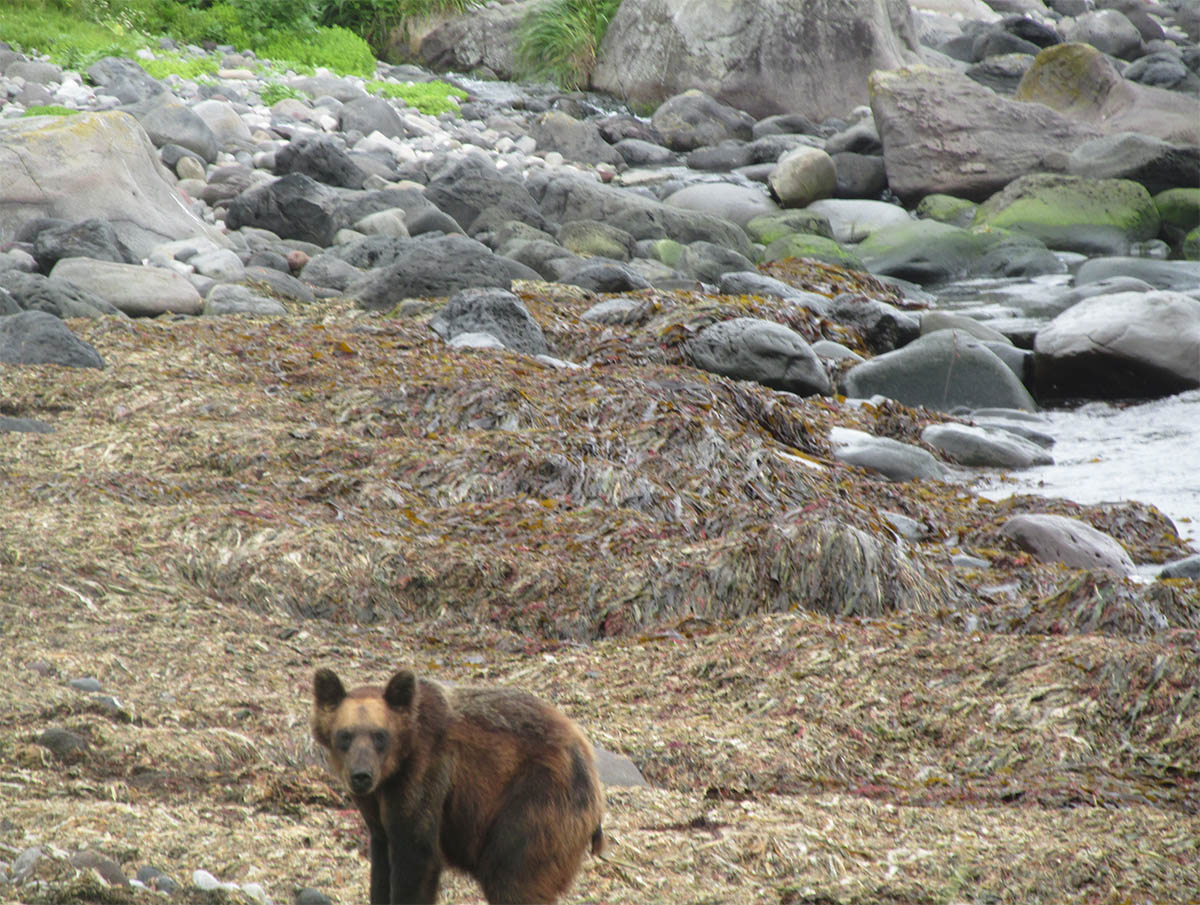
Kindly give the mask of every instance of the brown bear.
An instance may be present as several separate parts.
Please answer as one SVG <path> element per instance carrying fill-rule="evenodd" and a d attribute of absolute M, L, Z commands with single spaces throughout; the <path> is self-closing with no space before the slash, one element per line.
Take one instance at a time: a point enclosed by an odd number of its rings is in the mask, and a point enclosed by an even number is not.
<path fill-rule="evenodd" d="M 590 744 L 576 724 L 558 710 L 527 693 L 511 690 L 445 686 L 401 669 L 383 687 L 363 686 L 348 692 L 334 671 L 320 668 L 314 676 L 313 736 L 328 751 L 331 769 L 346 784 L 370 831 L 370 903 L 435 903 L 442 867 L 451 866 L 476 877 L 489 903 L 553 903 L 572 883 L 587 849 L 598 855 L 605 844 L 602 828 L 603 797 Z"/>

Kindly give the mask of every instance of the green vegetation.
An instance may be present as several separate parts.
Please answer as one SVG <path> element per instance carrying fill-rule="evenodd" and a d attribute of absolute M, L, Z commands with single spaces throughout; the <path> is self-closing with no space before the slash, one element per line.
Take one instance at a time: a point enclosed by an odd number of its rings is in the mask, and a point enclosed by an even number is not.
<path fill-rule="evenodd" d="M 303 95 L 299 90 L 289 85 L 276 81 L 267 81 L 260 92 L 261 101 L 269 107 L 287 98 L 302 99 Z"/>
<path fill-rule="evenodd" d="M 367 89 L 371 92 L 390 99 L 399 99 L 423 113 L 434 115 L 446 112 L 455 112 L 458 108 L 457 101 L 467 97 L 466 93 L 460 89 L 441 81 L 397 83 L 393 82 L 373 81 L 367 84 Z"/>
<path fill-rule="evenodd" d="M 596 60 L 596 55 L 609 23 L 620 5 L 620 0 L 550 0 L 530 13 L 522 25 L 518 50 L 518 60 L 526 75 L 550 79 L 565 88 L 572 89 L 588 86 Z"/>
<path fill-rule="evenodd" d="M 26 117 L 49 115 L 58 116 L 64 116 L 76 114 L 80 111 L 74 109 L 58 105 L 37 105 L 27 108 L 22 115 Z"/>
<path fill-rule="evenodd" d="M 162 54 L 151 60 L 138 60 L 144 69 L 157 80 L 172 75 L 177 75 L 183 78 L 193 80 L 206 76 L 213 76 L 218 72 L 220 64 L 218 59 L 212 55 L 197 57 L 184 57 L 178 54 Z"/>
<path fill-rule="evenodd" d="M 377 57 L 384 58 L 392 33 L 403 26 L 406 21 L 439 13 L 460 13 L 480 4 L 483 0 L 324 0 L 323 9 L 318 20 L 322 25 L 343 27 L 364 38 L 368 43 Z"/>

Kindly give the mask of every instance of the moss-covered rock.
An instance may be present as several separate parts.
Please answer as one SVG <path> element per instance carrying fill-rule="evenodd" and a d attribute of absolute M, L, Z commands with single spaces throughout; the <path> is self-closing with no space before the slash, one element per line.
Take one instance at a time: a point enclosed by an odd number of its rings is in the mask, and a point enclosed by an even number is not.
<path fill-rule="evenodd" d="M 965 275 L 993 242 L 992 238 L 935 220 L 926 219 L 900 223 L 877 230 L 857 246 L 857 251 L 871 272 L 900 277 L 922 283 L 928 283 L 954 279 Z"/>
<path fill-rule="evenodd" d="M 1186 260 L 1196 261 L 1200 261 L 1200 226 L 1189 232 L 1184 238 L 1180 247 L 1180 256 Z"/>
<path fill-rule="evenodd" d="M 1156 194 L 1153 199 L 1160 217 L 1162 237 L 1172 244 L 1180 243 L 1188 233 L 1200 225 L 1200 188 L 1174 188 Z"/>
<path fill-rule="evenodd" d="M 801 233 L 819 236 L 833 240 L 833 231 L 828 218 L 816 212 L 801 209 L 757 216 L 745 224 L 745 230 L 753 242 L 768 246 L 776 240 L 792 233 Z"/>
<path fill-rule="evenodd" d="M 962 228 L 968 227 L 974 218 L 978 205 L 973 201 L 945 194 L 935 193 L 924 196 L 914 210 L 918 218 L 934 220 Z"/>
<path fill-rule="evenodd" d="M 1143 186 L 1130 180 L 1114 179 L 1092 179 L 1050 174 L 1035 174 L 1018 179 L 980 205 L 973 222 L 976 227 L 1004 228 L 1027 233 L 1043 241 L 1048 247 L 1094 255 L 1126 254 L 1133 243 L 1155 238 L 1159 233 L 1160 217 L 1154 201 Z"/>
<path fill-rule="evenodd" d="M 771 262 L 791 258 L 810 258 L 856 270 L 867 270 L 866 266 L 858 256 L 831 239 L 821 236 L 802 233 L 790 233 L 779 238 L 769 244 L 763 252 L 763 262 Z"/>

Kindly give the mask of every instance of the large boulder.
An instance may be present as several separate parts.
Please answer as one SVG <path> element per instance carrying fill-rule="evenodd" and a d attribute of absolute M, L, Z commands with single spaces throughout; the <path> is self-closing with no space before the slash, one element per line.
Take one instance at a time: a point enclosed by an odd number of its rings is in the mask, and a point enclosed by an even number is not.
<path fill-rule="evenodd" d="M 1128 398 L 1166 395 L 1200 387 L 1200 301 L 1175 291 L 1109 293 L 1088 298 L 1067 309 L 1036 334 L 1034 367 L 1040 396 Z"/>
<path fill-rule="evenodd" d="M 776 389 L 788 391 L 802 396 L 830 393 L 831 386 L 823 366 L 809 345 L 799 334 L 782 324 L 757 318 L 741 317 L 715 323 L 703 329 L 688 343 L 687 350 L 694 364 L 701 369 L 738 379 L 751 380 Z"/>
<path fill-rule="evenodd" d="M 517 220 L 544 231 L 549 227 L 536 202 L 520 179 L 499 171 L 489 159 L 476 153 L 448 164 L 435 175 L 425 190 L 425 198 L 451 217 L 470 235 L 497 226 L 506 221 Z"/>
<path fill-rule="evenodd" d="M 870 79 L 872 112 L 884 145 L 884 161 L 891 190 L 908 203 L 935 192 L 975 200 L 983 200 L 1018 177 L 1031 172 L 1065 170 L 1068 155 L 1081 144 L 1102 134 L 1098 126 L 1082 123 L 1046 106 L 1008 99 L 952 70 L 916 67 L 890 72 L 875 72 Z"/>
<path fill-rule="evenodd" d="M 1172 144 L 1149 135 L 1128 132 L 1110 134 L 1084 143 L 1073 151 L 1068 160 L 1068 171 L 1073 175 L 1090 178 L 1111 178 L 1128 179 L 1141 183 L 1152 195 L 1173 188 L 1200 185 L 1200 144 Z"/>
<path fill-rule="evenodd" d="M 698 88 L 716 99 L 758 117 L 787 112 L 801 113 L 819 120 L 843 113 L 867 100 L 866 78 L 875 69 L 893 69 L 914 60 L 918 49 L 907 0 L 759 0 L 753 3 L 724 0 L 624 0 L 607 28 L 593 75 L 593 85 L 639 104 L 657 104 L 689 88 Z"/>
<path fill-rule="evenodd" d="M 147 134 L 133 117 L 121 112 L 83 113 L 68 117 L 32 117 L 0 121 L 0 218 L 0 244 L 11 239 L 20 225 L 36 218 L 56 218 L 73 222 L 96 217 L 112 224 L 120 241 L 139 259 L 147 257 L 156 245 L 170 240 L 203 236 L 225 247 L 229 240 L 198 218 L 175 188 Z"/>
<path fill-rule="evenodd" d="M 1131 245 L 1157 237 L 1160 227 L 1160 218 L 1154 201 L 1142 185 L 1131 180 L 1083 178 L 1051 174 L 1032 174 L 1018 179 L 980 205 L 974 219 L 974 226 L 1018 231 L 1035 237 L 1051 248 L 1091 255 L 1123 255 L 1129 252 Z"/>
<path fill-rule="evenodd" d="M 902 348 L 876 357 L 852 368 L 843 378 L 847 396 L 866 398 L 879 394 L 911 406 L 919 405 L 950 412 L 957 408 L 1009 408 L 1033 411 L 1037 407 L 1022 383 L 1002 359 L 969 333 L 958 330 L 941 330 L 926 335 Z"/>
<path fill-rule="evenodd" d="M 880 473 L 890 480 L 900 482 L 919 478 L 923 479 L 942 480 L 946 477 L 946 468 L 930 453 L 921 447 L 858 430 L 834 426 L 830 431 L 829 438 L 830 450 L 835 458 L 846 463 Z"/>
<path fill-rule="evenodd" d="M 1200 144 L 1200 101 L 1181 93 L 1125 80 L 1102 52 L 1086 44 L 1070 43 L 1047 48 L 1039 54 L 1019 85 L 1015 96 L 1018 100 L 1046 105 L 1081 123 L 1090 125 L 1104 133 L 1137 132 L 1158 137 L 1170 143 Z"/>
<path fill-rule="evenodd" d="M 226 214 L 226 223 L 232 230 L 247 226 L 270 230 L 282 238 L 310 242 L 323 247 L 331 245 L 338 230 L 347 225 L 338 192 L 302 173 L 291 173 L 273 182 L 252 187 L 231 199 Z"/>
<path fill-rule="evenodd" d="M 199 314 L 203 307 L 203 300 L 194 286 L 189 281 L 173 270 L 77 257 L 61 259 L 50 273 L 52 280 L 68 284 L 95 295 L 126 314 L 133 316 L 155 316 L 166 313 Z"/>
<path fill-rule="evenodd" d="M 674 151 L 688 151 L 707 146 L 714 146 L 727 139 L 747 140 L 751 138 L 754 118 L 739 109 L 717 100 L 700 90 L 690 89 L 669 99 L 660 105 L 653 115 L 651 125 L 662 136 L 665 146 Z"/>
<path fill-rule="evenodd" d="M 500 288 L 476 288 L 463 290 L 454 294 L 430 322 L 430 326 L 439 336 L 448 341 L 462 334 L 485 333 L 495 337 L 507 348 L 530 355 L 546 354 L 549 350 L 543 332 L 524 304 L 512 293 Z"/>
<path fill-rule="evenodd" d="M 1044 562 L 1058 562 L 1073 568 L 1106 570 L 1125 575 L 1132 574 L 1135 570 L 1133 562 L 1121 544 L 1112 537 L 1079 520 L 1050 514 L 1021 514 L 1010 519 L 1000 527 L 1000 534 L 1011 540 L 1019 547 Z"/>
<path fill-rule="evenodd" d="M 397 33 L 388 55 L 412 58 L 438 71 L 477 72 L 507 80 L 516 79 L 520 74 L 516 53 L 518 31 L 525 18 L 543 0 L 524 1 L 470 9 L 467 14 L 447 18 L 436 16 L 406 23 L 407 32 Z"/>

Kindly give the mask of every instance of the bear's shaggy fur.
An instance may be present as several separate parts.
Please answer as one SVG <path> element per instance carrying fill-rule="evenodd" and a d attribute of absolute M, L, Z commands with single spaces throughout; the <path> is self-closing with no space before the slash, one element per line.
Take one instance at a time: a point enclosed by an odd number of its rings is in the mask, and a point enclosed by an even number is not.
<path fill-rule="evenodd" d="M 552 903 L 570 886 L 588 849 L 597 854 L 603 849 L 603 799 L 591 746 L 578 727 L 560 711 L 526 693 L 510 690 L 444 686 L 405 670 L 396 671 L 385 687 L 365 686 L 347 692 L 336 673 L 324 668 L 315 672 L 312 729 L 315 740 L 328 751 L 332 771 L 346 784 L 370 831 L 370 903 L 435 903 L 441 871 L 447 865 L 467 872 L 479 882 L 489 903 Z"/>

